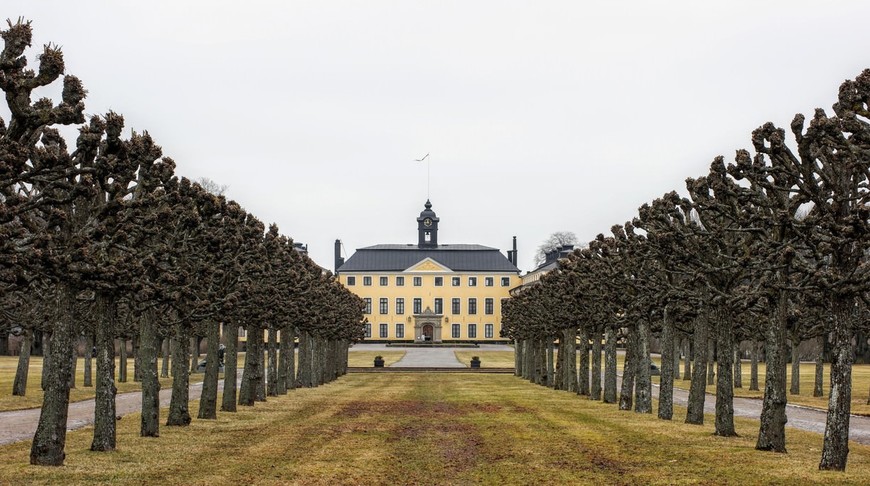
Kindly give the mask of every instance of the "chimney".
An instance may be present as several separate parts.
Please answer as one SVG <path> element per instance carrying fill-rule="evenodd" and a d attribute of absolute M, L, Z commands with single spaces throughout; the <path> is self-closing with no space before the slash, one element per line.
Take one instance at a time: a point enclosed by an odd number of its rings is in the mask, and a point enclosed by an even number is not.
<path fill-rule="evenodd" d="M 335 242 L 334 257 L 335 273 L 337 274 L 339 269 L 344 263 L 344 259 L 341 255 L 341 240 L 336 238 Z"/>
<path fill-rule="evenodd" d="M 516 266 L 518 267 L 518 263 L 517 242 L 517 237 L 513 235 L 513 248 L 512 252 L 513 256 L 513 260 L 512 263 Z"/>

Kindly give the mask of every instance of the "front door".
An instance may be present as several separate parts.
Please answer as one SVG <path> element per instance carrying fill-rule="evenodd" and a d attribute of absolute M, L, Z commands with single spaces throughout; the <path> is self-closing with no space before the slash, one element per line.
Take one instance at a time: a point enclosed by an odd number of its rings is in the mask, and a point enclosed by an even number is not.
<path fill-rule="evenodd" d="M 433 326 L 430 324 L 425 324 L 422 329 L 422 337 L 424 342 L 432 342 L 433 338 Z"/>

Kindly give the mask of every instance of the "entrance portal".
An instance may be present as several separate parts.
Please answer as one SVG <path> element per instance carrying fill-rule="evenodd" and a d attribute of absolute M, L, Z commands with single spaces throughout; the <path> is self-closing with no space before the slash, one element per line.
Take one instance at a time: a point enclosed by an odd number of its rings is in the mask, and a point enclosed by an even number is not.
<path fill-rule="evenodd" d="M 433 335 L 434 333 L 432 324 L 425 324 L 422 328 L 422 333 L 421 331 L 422 337 L 424 342 L 433 342 Z"/>

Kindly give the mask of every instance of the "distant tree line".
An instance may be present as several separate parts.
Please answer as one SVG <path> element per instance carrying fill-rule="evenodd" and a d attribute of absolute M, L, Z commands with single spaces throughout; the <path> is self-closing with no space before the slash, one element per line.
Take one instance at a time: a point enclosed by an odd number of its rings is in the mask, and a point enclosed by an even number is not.
<path fill-rule="evenodd" d="M 63 465 L 70 388 L 75 386 L 76 348 L 85 349 L 85 386 L 95 386 L 96 401 L 93 451 L 110 451 L 116 448 L 116 348 L 121 356 L 118 378 L 126 382 L 127 343 L 131 341 L 135 361 L 134 378 L 142 384 L 141 436 L 159 436 L 159 359 L 163 354 L 162 374 L 168 377 L 171 353 L 172 395 L 166 426 L 182 426 L 191 423 L 188 395 L 189 374 L 198 364 L 200 339 L 207 339 L 205 378 L 198 413 L 199 419 L 216 419 L 221 327 L 226 349 L 221 410 L 229 413 L 297 387 L 323 384 L 346 372 L 348 345 L 363 337 L 363 302 L 293 246 L 293 240 L 280 234 L 275 224 L 268 228 L 235 202 L 220 195 L 226 186 L 206 187 L 175 175 L 175 162 L 165 156 L 147 132 L 123 137 L 124 118 L 113 112 L 85 119 L 85 87 L 77 77 L 66 74 L 61 48 L 47 44 L 38 58 L 38 69 L 28 69 L 25 53 L 32 40 L 31 23 L 20 19 L 1 32 L 5 45 L 0 57 L 0 87 L 5 93 L 11 117 L 0 124 L 0 335 L 18 334 L 24 338 L 13 393 L 25 394 L 31 342 L 35 333 L 44 336 L 43 406 L 30 457 L 32 465 Z M 237 391 L 237 344 L 240 327 L 248 331 L 241 385 Z M 33 99 L 34 93 L 62 79 L 61 102 L 45 98 Z M 78 126 L 78 136 L 71 148 L 57 127 Z M 294 360 L 294 342 L 299 341 L 298 370 Z"/>
<path fill-rule="evenodd" d="M 818 340 L 814 396 L 823 396 L 822 368 L 824 359 L 830 359 L 829 406 L 819 469 L 845 470 L 848 453 L 849 422 L 852 393 L 851 373 L 856 349 L 867 335 L 870 276 L 870 69 L 841 85 L 832 116 L 818 108 L 809 122 L 798 113 L 787 131 L 768 122 L 751 133 L 752 150 L 738 150 L 733 163 L 716 156 L 707 175 L 686 180 L 687 198 L 671 192 L 642 207 L 631 221 L 611 228 L 609 236 L 600 234 L 583 249 L 575 250 L 552 272 L 505 303 L 504 334 L 516 341 L 516 373 L 534 382 L 577 393 L 618 405 L 619 409 L 651 414 L 650 341 L 656 336 L 661 344 L 661 379 L 658 418 L 672 419 L 674 380 L 680 377 L 680 356 L 684 356 L 683 379 L 691 381 L 685 422 L 702 425 L 706 385 L 716 383 L 715 435 L 734 436 L 733 388 L 743 386 L 738 346 L 749 341 L 753 370 L 752 387 L 757 388 L 758 343 L 763 343 L 766 366 L 764 396 L 756 449 L 786 453 L 785 433 L 787 393 L 799 393 L 797 343 Z M 625 343 L 625 358 L 620 392 L 617 397 L 616 342 Z M 789 340 L 794 370 L 789 391 L 786 383 Z M 554 341 L 558 341 L 558 360 L 554 362 Z M 604 349 L 604 375 L 602 387 L 602 345 Z"/>

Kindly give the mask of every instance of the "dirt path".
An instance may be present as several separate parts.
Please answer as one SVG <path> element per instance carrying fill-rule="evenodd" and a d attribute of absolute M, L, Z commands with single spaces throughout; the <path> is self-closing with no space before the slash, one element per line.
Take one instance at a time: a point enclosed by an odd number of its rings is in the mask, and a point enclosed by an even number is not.
<path fill-rule="evenodd" d="M 40 408 L 10 411 L 0 413 L 0 445 L 32 439 L 36 430 L 40 414 Z M 67 426 L 67 430 L 75 430 L 93 424 L 94 420 L 94 399 L 70 403 Z M 130 392 L 116 395 L 116 405 L 117 415 L 122 416 L 141 411 L 141 392 Z M 200 398 L 203 382 L 190 384 L 190 401 Z M 160 401 L 161 407 L 169 406 L 171 395 L 171 387 L 167 388 L 160 391 Z M 223 380 L 219 380 L 219 389 L 222 389 Z"/>

